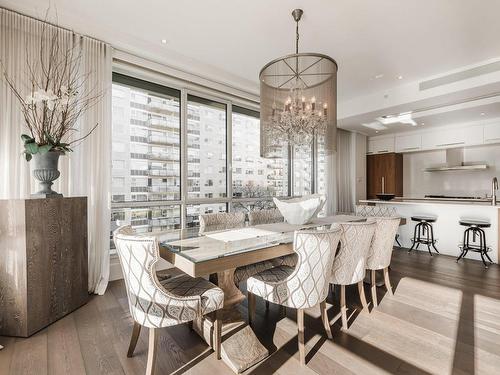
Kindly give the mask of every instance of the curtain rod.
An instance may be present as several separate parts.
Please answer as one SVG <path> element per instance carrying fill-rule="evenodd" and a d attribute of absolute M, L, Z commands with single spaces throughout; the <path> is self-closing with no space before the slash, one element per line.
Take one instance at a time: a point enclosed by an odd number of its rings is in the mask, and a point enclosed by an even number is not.
<path fill-rule="evenodd" d="M 70 32 L 79 36 L 85 37 L 101 43 L 103 43 L 111 46 L 111 44 L 109 43 L 88 35 L 86 34 L 80 33 L 73 30 L 69 28 L 44 20 L 25 14 L 15 10 L 10 9 L 4 6 L 0 6 L 0 9 L 9 12 L 16 14 L 20 16 L 34 20 L 38 22 L 44 23 L 50 26 L 61 29 L 62 30 Z"/>

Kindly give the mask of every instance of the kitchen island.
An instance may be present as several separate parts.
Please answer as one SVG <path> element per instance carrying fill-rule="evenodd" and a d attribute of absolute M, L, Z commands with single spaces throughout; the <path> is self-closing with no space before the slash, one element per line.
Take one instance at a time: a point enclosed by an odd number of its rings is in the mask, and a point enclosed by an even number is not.
<path fill-rule="evenodd" d="M 458 245 L 463 242 L 463 234 L 466 227 L 459 225 L 459 219 L 473 219 L 491 222 L 491 227 L 485 229 L 487 245 L 493 249 L 488 254 L 494 262 L 498 264 L 500 236 L 499 228 L 500 216 L 500 205 L 493 206 L 490 202 L 483 200 L 420 198 L 397 198 L 389 201 L 377 200 L 360 200 L 360 204 L 375 205 L 382 205 L 394 207 L 400 216 L 406 218 L 407 223 L 399 228 L 400 240 L 403 247 L 410 248 L 412 244 L 411 240 L 416 222 L 411 221 L 411 215 L 437 216 L 437 221 L 433 224 L 434 236 L 437 241 L 436 246 L 440 253 L 457 257 L 461 254 Z M 479 253 L 469 252 L 466 258 L 481 260 Z M 420 246 L 419 251 L 428 251 L 426 246 Z"/>

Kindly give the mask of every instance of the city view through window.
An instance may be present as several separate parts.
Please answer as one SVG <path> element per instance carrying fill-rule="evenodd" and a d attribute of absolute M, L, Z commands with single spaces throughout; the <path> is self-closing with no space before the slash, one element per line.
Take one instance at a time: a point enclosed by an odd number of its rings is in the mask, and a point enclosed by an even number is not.
<path fill-rule="evenodd" d="M 112 130 L 113 134 L 112 153 L 113 170 L 112 175 L 112 231 L 119 225 L 130 224 L 138 232 L 153 232 L 186 227 L 199 226 L 199 214 L 232 210 L 244 210 L 273 207 L 271 196 L 288 196 L 292 187 L 289 183 L 289 172 L 293 169 L 293 195 L 311 194 L 313 174 L 311 149 L 294 151 L 293 166 L 289 165 L 288 150 L 283 150 L 283 158 L 273 159 L 261 159 L 259 146 L 260 128 L 258 112 L 232 105 L 231 123 L 231 155 L 228 154 L 228 104 L 187 94 L 186 135 L 186 146 L 184 151 L 181 146 L 181 91 L 172 89 L 115 73 L 112 94 Z M 231 181 L 228 187 L 228 167 L 233 164 L 229 174 Z M 182 173 L 186 173 L 184 182 Z"/>

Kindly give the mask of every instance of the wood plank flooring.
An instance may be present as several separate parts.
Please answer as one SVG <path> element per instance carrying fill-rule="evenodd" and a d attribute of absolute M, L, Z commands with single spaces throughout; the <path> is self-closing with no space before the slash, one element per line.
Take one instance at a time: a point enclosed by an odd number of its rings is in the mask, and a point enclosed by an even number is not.
<path fill-rule="evenodd" d="M 403 250 L 395 250 L 390 273 L 395 295 L 391 298 L 383 288 L 378 288 L 379 306 L 369 313 L 362 312 L 356 284 L 347 288 L 347 301 L 350 326 L 347 331 L 340 330 L 340 320 L 333 321 L 339 313 L 339 292 L 331 294 L 328 299 L 328 313 L 332 326 L 333 340 L 328 340 L 323 329 L 319 309 L 306 312 L 305 318 L 307 353 L 305 368 L 300 366 L 298 356 L 296 312 L 288 308 L 287 316 L 281 316 L 279 306 L 272 306 L 266 312 L 264 303 L 258 298 L 254 328 L 258 337 L 272 354 L 266 360 L 247 370 L 245 374 L 413 374 L 500 374 L 500 267 L 494 264 L 486 271 L 480 262 L 468 260 L 456 264 L 454 258 L 440 255 L 432 257 L 422 251 L 409 254 Z M 133 358 L 127 358 L 126 354 L 132 328 L 123 282 L 112 282 L 104 296 L 94 296 L 87 305 L 27 339 L 0 337 L 0 344 L 6 347 L 0 351 L 0 374 L 89 374 L 144 374 L 147 354 L 147 329 L 143 329 Z M 187 325 L 161 329 L 157 367 L 157 374 L 233 374 L 223 361 L 216 361 L 213 353 Z M 366 285 L 365 290 L 370 301 L 370 288 Z M 241 305 L 241 311 L 246 315 L 246 305 Z"/>

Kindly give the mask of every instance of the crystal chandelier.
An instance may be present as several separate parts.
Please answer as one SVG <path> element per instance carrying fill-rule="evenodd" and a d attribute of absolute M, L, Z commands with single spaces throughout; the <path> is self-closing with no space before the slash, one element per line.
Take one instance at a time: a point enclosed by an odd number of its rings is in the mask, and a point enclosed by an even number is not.
<path fill-rule="evenodd" d="M 302 9 L 295 9 L 292 14 L 296 23 L 296 53 L 276 59 L 264 66 L 259 75 L 260 80 L 261 104 L 260 118 L 261 122 L 261 156 L 270 158 L 283 156 L 283 148 L 289 146 L 309 146 L 316 140 L 321 140 L 328 155 L 336 151 L 336 87 L 337 65 L 333 59 L 325 55 L 314 53 L 298 53 L 299 33 L 299 22 L 303 13 Z"/>

